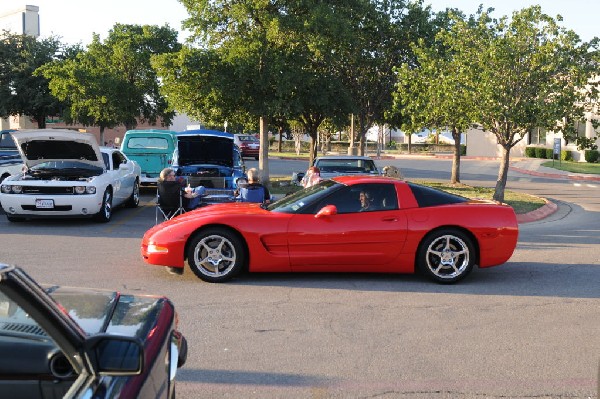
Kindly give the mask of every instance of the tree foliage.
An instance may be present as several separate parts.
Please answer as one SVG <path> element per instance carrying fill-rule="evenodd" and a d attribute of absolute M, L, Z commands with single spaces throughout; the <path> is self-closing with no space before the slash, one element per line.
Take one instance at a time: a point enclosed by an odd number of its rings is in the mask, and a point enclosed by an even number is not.
<path fill-rule="evenodd" d="M 66 111 L 66 119 L 73 122 L 77 121 L 86 125 L 96 125 L 100 127 L 102 142 L 104 129 L 123 124 L 128 129 L 134 128 L 139 121 L 153 123 L 160 120 L 163 125 L 169 125 L 174 115 L 165 98 L 160 94 L 158 78 L 150 63 L 151 55 L 179 51 L 180 45 L 177 41 L 177 32 L 167 26 L 162 27 L 116 24 L 103 43 L 96 34 L 86 50 L 78 53 L 76 57 L 51 63 L 40 68 L 36 73 L 50 80 L 50 89 L 55 96 L 68 103 L 69 107 Z"/>
<path fill-rule="evenodd" d="M 31 36 L 12 34 L 5 31 L 0 37 L 0 117 L 4 117 L 20 115 L 32 117 L 37 123 L 39 128 L 44 128 L 46 123 L 46 117 L 59 114 L 62 108 L 62 103 L 55 97 L 51 93 L 48 86 L 48 81 L 45 77 L 32 75 L 38 67 L 61 57 L 62 43 L 55 37 L 40 39 Z"/>
<path fill-rule="evenodd" d="M 451 183 L 460 183 L 460 160 L 461 150 L 460 145 L 461 133 L 465 132 L 475 121 L 474 111 L 476 107 L 476 99 L 466 81 L 467 75 L 463 73 L 461 61 L 456 59 L 456 54 L 448 48 L 447 40 L 448 34 L 440 34 L 437 39 L 429 43 L 422 39 L 412 46 L 414 60 L 406 62 L 396 69 L 398 82 L 390 115 L 400 115 L 401 129 L 409 133 L 420 131 L 426 128 L 441 130 L 450 130 L 454 139 L 454 148 Z M 449 10 L 448 13 L 440 13 L 439 19 L 447 24 L 448 29 L 451 25 L 453 19 L 462 21 L 464 17 L 458 12 Z M 452 16 L 448 20 L 445 15 Z"/>
<path fill-rule="evenodd" d="M 463 109 L 470 103 L 464 93 L 469 93 L 474 97 L 473 112 L 464 114 L 480 125 L 483 130 L 493 133 L 503 151 L 494 197 L 497 201 L 503 201 L 507 178 L 510 150 L 534 128 L 543 127 L 553 130 L 560 130 L 566 120 L 583 117 L 586 106 L 597 94 L 595 86 L 590 84 L 594 65 L 593 61 L 596 51 L 593 43 L 582 43 L 576 34 L 558 25 L 557 21 L 542 12 L 538 5 L 514 13 L 510 21 L 507 16 L 494 20 L 489 13 L 493 10 L 480 11 L 469 20 L 455 18 L 449 29 L 441 32 L 439 38 L 452 58 L 452 63 L 445 65 L 449 72 L 461 76 L 448 80 L 444 77 L 440 78 L 441 90 L 428 90 L 427 100 L 417 98 L 414 106 L 433 104 L 435 112 L 441 110 L 436 100 L 446 89 L 448 97 L 455 98 L 459 106 L 454 111 Z M 452 107 L 446 107 L 447 112 L 452 112 Z M 429 68 L 421 63 L 421 68 Z"/>

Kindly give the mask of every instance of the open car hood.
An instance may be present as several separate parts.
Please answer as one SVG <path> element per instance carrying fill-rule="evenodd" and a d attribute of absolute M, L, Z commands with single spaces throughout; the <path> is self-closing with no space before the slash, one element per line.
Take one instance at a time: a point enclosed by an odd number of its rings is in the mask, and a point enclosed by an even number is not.
<path fill-rule="evenodd" d="M 234 146 L 233 135 L 228 133 L 208 130 L 202 130 L 196 131 L 192 130 L 178 134 L 178 154 L 177 163 L 180 167 L 192 165 L 218 165 L 233 168 L 233 156 Z"/>
<path fill-rule="evenodd" d="M 67 130 L 43 129 L 45 130 L 30 130 L 15 132 L 12 135 L 23 160 L 27 167 L 31 167 L 44 162 L 53 161 L 77 161 L 103 168 L 105 167 L 100 150 L 96 140 L 95 136 L 89 133 L 83 133 Z"/>

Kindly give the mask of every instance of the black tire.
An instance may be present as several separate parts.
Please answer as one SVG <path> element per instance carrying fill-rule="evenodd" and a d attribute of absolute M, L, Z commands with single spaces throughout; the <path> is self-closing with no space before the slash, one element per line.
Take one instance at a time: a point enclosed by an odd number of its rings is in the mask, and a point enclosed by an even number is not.
<path fill-rule="evenodd" d="M 110 221 L 112 214 L 112 192 L 108 187 L 103 194 L 103 200 L 101 208 L 99 212 L 95 215 L 95 219 L 99 222 L 106 223 Z"/>
<path fill-rule="evenodd" d="M 11 222 L 23 222 L 25 219 L 26 218 L 11 216 L 7 214 L 6 216 L 8 221 Z"/>
<path fill-rule="evenodd" d="M 224 282 L 230 280 L 240 272 L 246 258 L 246 250 L 241 240 L 237 235 L 226 229 L 222 228 L 210 228 L 200 232 L 194 236 L 190 242 L 187 255 L 190 268 L 196 276 L 204 281 L 214 283 Z"/>
<path fill-rule="evenodd" d="M 418 269 L 429 278 L 439 283 L 445 284 L 449 284 L 457 282 L 465 277 L 472 271 L 476 256 L 473 244 L 471 238 L 461 231 L 453 229 L 445 229 L 433 232 L 426 236 L 419 249 L 417 256 Z"/>
<path fill-rule="evenodd" d="M 140 195 L 139 196 L 140 188 L 140 184 L 138 180 L 136 178 L 131 196 L 128 199 L 126 203 L 126 207 L 131 208 L 135 208 L 139 205 Z"/>

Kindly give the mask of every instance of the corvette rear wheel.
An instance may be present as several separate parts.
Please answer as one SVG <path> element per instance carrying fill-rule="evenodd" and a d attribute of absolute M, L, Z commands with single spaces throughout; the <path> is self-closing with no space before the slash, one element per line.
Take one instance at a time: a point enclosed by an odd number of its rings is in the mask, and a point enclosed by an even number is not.
<path fill-rule="evenodd" d="M 241 271 L 246 256 L 244 246 L 239 237 L 226 229 L 220 228 L 213 228 L 202 231 L 194 237 L 190 243 L 188 251 L 188 263 L 192 271 L 201 279 L 208 282 L 224 282 L 230 280 Z"/>
<path fill-rule="evenodd" d="M 442 230 L 431 233 L 425 238 L 420 247 L 418 255 L 418 267 L 423 273 L 433 280 L 440 283 L 454 283 L 466 277 L 472 270 L 475 259 L 475 255 L 474 246 L 470 238 L 465 234 L 457 230 L 447 229 L 449 230 Z"/>

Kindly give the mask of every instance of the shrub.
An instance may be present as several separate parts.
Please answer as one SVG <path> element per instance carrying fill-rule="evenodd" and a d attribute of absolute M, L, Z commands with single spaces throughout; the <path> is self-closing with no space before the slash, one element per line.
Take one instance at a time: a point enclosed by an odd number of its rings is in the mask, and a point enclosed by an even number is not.
<path fill-rule="evenodd" d="M 546 151 L 546 156 L 545 154 L 546 159 L 554 159 L 554 149 L 552 148 L 547 148 Z"/>
<path fill-rule="evenodd" d="M 597 163 L 600 156 L 600 152 L 597 150 L 585 150 L 584 155 L 586 162 L 591 163 Z"/>
<path fill-rule="evenodd" d="M 536 147 L 535 150 L 536 158 L 546 159 L 546 148 L 540 147 Z"/>
<path fill-rule="evenodd" d="M 573 160 L 573 156 L 571 151 L 565 150 L 561 150 L 561 152 L 560 159 L 564 161 L 571 161 Z"/>
<path fill-rule="evenodd" d="M 535 149 L 536 147 L 529 146 L 525 148 L 525 153 L 526 157 L 528 157 L 535 158 L 536 156 Z"/>

